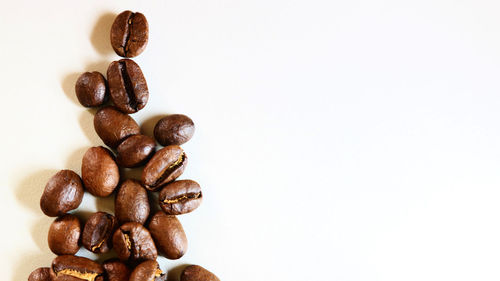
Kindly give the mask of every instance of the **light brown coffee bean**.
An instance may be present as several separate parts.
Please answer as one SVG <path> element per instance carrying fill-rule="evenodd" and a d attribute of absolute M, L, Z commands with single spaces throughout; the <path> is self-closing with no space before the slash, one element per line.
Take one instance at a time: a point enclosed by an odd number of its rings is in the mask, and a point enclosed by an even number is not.
<path fill-rule="evenodd" d="M 44 214 L 51 217 L 60 216 L 78 207 L 82 201 L 84 192 L 82 181 L 79 175 L 70 170 L 62 170 L 52 176 L 46 185 L 40 200 L 40 207 Z"/>
<path fill-rule="evenodd" d="M 133 118 L 128 115 L 121 112 L 113 107 L 104 107 L 97 111 L 94 117 L 94 127 L 98 135 L 106 145 L 112 148 L 116 148 L 123 140 L 130 136 L 135 135 L 140 133 L 139 125 L 135 122 Z"/>
<path fill-rule="evenodd" d="M 111 152 L 107 149 L 101 146 L 102 147 L 92 147 L 87 150 L 82 159 L 82 178 L 86 188 L 92 195 L 102 197 L 110 195 L 119 183 L 120 176 L 118 167 Z"/>
<path fill-rule="evenodd" d="M 187 267 L 183 270 L 180 281 L 220 281 L 218 277 L 216 276 L 211 272 L 200 266 L 196 265 L 192 265 Z"/>
<path fill-rule="evenodd" d="M 142 182 L 147 189 L 155 191 L 161 187 L 173 181 L 182 174 L 187 164 L 188 159 L 181 147 L 174 145 L 163 148 L 155 153 L 155 154 L 146 165 L 142 174 Z"/>
<path fill-rule="evenodd" d="M 168 215 L 161 211 L 158 211 L 151 219 L 149 226 L 150 233 L 152 235 L 157 247 L 164 256 L 169 259 L 179 259 L 186 253 L 188 245 L 187 237 L 179 220 L 174 216 Z"/>
<path fill-rule="evenodd" d="M 115 214 L 117 218 L 120 223 L 133 222 L 137 222 L 141 224 L 144 224 L 148 217 L 150 212 L 150 207 L 149 203 L 146 189 L 137 181 L 128 179 L 121 184 L 115 199 Z"/>
<path fill-rule="evenodd" d="M 117 148 L 117 163 L 121 166 L 130 168 L 139 166 L 145 164 L 153 155 L 155 151 L 156 145 L 155 140 L 147 136 L 138 134 L 129 137 L 122 142 Z"/>
<path fill-rule="evenodd" d="M 160 206 L 164 212 L 170 215 L 178 215 L 188 213 L 194 210 L 201 204 L 203 196 L 202 194 L 200 185 L 196 182 L 192 180 L 179 180 L 166 185 L 161 191 L 159 195 L 159 202 Z"/>
<path fill-rule="evenodd" d="M 147 45 L 149 37 L 149 30 L 148 23 L 144 15 L 138 12 L 134 13 L 128 10 L 119 14 L 114 21 L 111 28 L 110 38 L 112 47 L 119 56 L 132 58 L 143 52 Z"/>
<path fill-rule="evenodd" d="M 81 226 L 80 222 L 76 216 L 69 214 L 63 216 L 56 219 L 51 225 L 49 229 L 48 236 L 48 244 L 51 251 L 57 255 L 73 255 L 77 253 L 80 248 L 79 241 L 81 234 Z"/>

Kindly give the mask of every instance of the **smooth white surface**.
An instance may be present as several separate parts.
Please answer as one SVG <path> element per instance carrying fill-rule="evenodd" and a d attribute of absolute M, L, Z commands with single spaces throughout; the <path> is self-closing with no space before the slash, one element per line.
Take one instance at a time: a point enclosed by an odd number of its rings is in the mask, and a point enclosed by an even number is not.
<path fill-rule="evenodd" d="M 136 59 L 148 80 L 151 98 L 146 108 L 133 116 L 149 130 L 160 114 L 183 113 L 192 117 L 198 127 L 194 137 L 185 147 L 191 162 L 182 177 L 200 181 L 206 198 L 200 209 L 180 217 L 190 242 L 187 254 L 179 261 L 160 260 L 165 271 L 191 262 L 207 267 L 225 281 L 304 280 L 386 281 L 499 280 L 500 246 L 500 2 L 491 0 L 353 1 L 218 0 L 146 1 L 1 1 L 0 28 L 2 121 L 0 198 L 1 230 L 0 264 L 2 280 L 25 280 L 33 268 L 49 265 L 53 257 L 45 241 L 51 219 L 44 216 L 38 208 L 39 197 L 48 178 L 58 170 L 68 168 L 79 172 L 81 157 L 88 147 L 102 144 L 92 128 L 92 113 L 76 103 L 73 88 L 78 73 L 96 70 L 104 73 L 110 61 L 118 59 L 109 46 L 108 31 L 115 14 L 127 9 L 144 12 L 150 23 L 150 42 L 145 52 Z M 82 209 L 111 211 L 112 199 L 96 200 L 87 196 Z M 170 273 L 174 281 L 178 270 Z"/>

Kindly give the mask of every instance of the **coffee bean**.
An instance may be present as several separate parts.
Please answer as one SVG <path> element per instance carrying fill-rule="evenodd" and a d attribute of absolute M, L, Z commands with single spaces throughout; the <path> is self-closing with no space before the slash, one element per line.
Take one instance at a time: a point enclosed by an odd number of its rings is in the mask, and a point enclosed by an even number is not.
<path fill-rule="evenodd" d="M 168 259 L 180 259 L 185 253 L 187 251 L 188 243 L 184 230 L 179 220 L 174 216 L 168 215 L 161 211 L 158 211 L 151 219 L 149 226 L 150 232 L 160 252 Z"/>
<path fill-rule="evenodd" d="M 73 255 L 77 253 L 80 247 L 79 245 L 79 241 L 81 233 L 81 227 L 80 222 L 76 216 L 69 214 L 63 216 L 56 219 L 51 225 L 49 229 L 48 236 L 48 245 L 52 252 L 58 255 Z"/>
<path fill-rule="evenodd" d="M 153 240 L 148 230 L 139 223 L 135 222 L 130 222 L 122 225 L 115 232 L 113 238 L 113 245 L 119 259 L 123 261 L 139 262 L 146 260 L 156 260 L 157 256 L 157 250 Z"/>
<path fill-rule="evenodd" d="M 83 106 L 88 107 L 92 107 L 99 106 L 106 102 L 109 96 L 107 85 L 106 81 L 104 77 L 101 73 L 95 71 L 93 72 L 86 72 L 80 75 L 76 82 L 75 89 L 76 94 L 79 101 Z"/>
<path fill-rule="evenodd" d="M 149 260 L 143 262 L 136 267 L 133 271 L 130 277 L 129 281 L 167 281 L 167 275 L 162 272 L 157 262 L 153 260 Z"/>
<path fill-rule="evenodd" d="M 107 75 L 111 98 L 116 108 L 125 113 L 134 113 L 144 108 L 148 101 L 149 95 L 147 84 L 140 67 L 133 61 L 129 59 L 124 59 L 112 62 L 109 66 L 107 71 Z"/>
<path fill-rule="evenodd" d="M 142 174 L 142 182 L 148 190 L 154 190 L 154 191 L 174 180 L 182 174 L 187 164 L 187 157 L 181 147 L 174 145 L 163 148 L 157 152 L 146 165 Z"/>
<path fill-rule="evenodd" d="M 99 264 L 87 258 L 69 255 L 63 255 L 55 258 L 52 263 L 52 269 L 56 277 L 55 281 L 76 281 L 80 280 L 95 281 L 104 281 L 104 271 L 103 267 Z"/>
<path fill-rule="evenodd" d="M 155 140 L 147 136 L 143 135 L 135 135 L 129 137 L 122 142 L 117 148 L 117 163 L 121 166 L 130 168 L 139 166 L 145 164 L 153 155 L 155 151 L 156 145 Z"/>
<path fill-rule="evenodd" d="M 132 135 L 135 135 L 140 133 L 139 125 L 135 122 L 133 118 L 128 115 L 123 113 L 112 107 L 104 107 L 97 111 L 94 117 L 94 127 L 98 135 L 103 141 L 106 145 L 112 148 L 116 148 L 124 139 Z"/>
<path fill-rule="evenodd" d="M 101 146 L 99 147 L 92 147 L 87 150 L 82 159 L 82 178 L 85 186 L 88 192 L 95 196 L 104 197 L 111 194 L 119 183 L 120 176 L 118 167 L 111 152 L 107 149 Z"/>
<path fill-rule="evenodd" d="M 165 213 L 172 215 L 178 215 L 188 213 L 194 210 L 201 204 L 202 200 L 202 194 L 200 185 L 196 182 L 192 180 L 180 180 L 171 183 L 165 186 L 161 191 L 159 195 L 159 202 L 160 206 Z"/>
<path fill-rule="evenodd" d="M 193 121 L 188 117 L 184 115 L 180 114 L 173 114 L 165 117 L 159 120 L 155 126 L 154 131 L 154 135 L 156 139 L 160 144 L 164 146 L 173 145 L 180 145 L 185 143 L 191 139 L 193 135 L 195 130 L 195 126 Z"/>
<path fill-rule="evenodd" d="M 103 212 L 96 212 L 90 216 L 85 224 L 82 236 L 82 243 L 85 248 L 90 251 L 94 253 L 105 253 L 109 251 L 112 247 L 112 243 L 111 239 L 114 232 L 118 226 L 118 223 L 116 219 L 113 215 Z"/>
<path fill-rule="evenodd" d="M 104 261 L 103 266 L 106 272 L 107 277 L 107 281 L 129 281 L 131 270 L 122 262 L 116 259 L 111 259 L 111 260 Z"/>
<path fill-rule="evenodd" d="M 137 222 L 141 224 L 144 224 L 148 217 L 150 212 L 150 207 L 146 190 L 144 188 L 138 181 L 128 179 L 121 184 L 115 199 L 115 214 L 117 218 L 120 223 L 133 222 Z"/>
<path fill-rule="evenodd" d="M 55 277 L 53 273 L 51 273 L 51 269 L 48 267 L 43 267 L 39 268 L 35 269 L 37 270 L 32 271 L 28 278 L 28 281 L 52 281 Z"/>
<path fill-rule="evenodd" d="M 197 265 L 192 265 L 187 267 L 183 270 L 180 281 L 221 281 L 214 274 L 202 267 Z"/>
<path fill-rule="evenodd" d="M 82 181 L 80 177 L 74 172 L 70 170 L 62 170 L 52 176 L 46 185 L 40 200 L 40 206 L 43 213 L 50 217 L 54 217 L 63 215 L 69 211 L 77 208 L 80 204 L 82 200 L 84 192 Z"/>
<path fill-rule="evenodd" d="M 134 13 L 130 11 L 124 11 L 117 16 L 112 24 L 110 36 L 112 47 L 119 56 L 126 57 L 134 57 L 143 52 L 146 47 L 148 42 L 149 30 L 148 23 L 144 15 L 138 12 Z"/>

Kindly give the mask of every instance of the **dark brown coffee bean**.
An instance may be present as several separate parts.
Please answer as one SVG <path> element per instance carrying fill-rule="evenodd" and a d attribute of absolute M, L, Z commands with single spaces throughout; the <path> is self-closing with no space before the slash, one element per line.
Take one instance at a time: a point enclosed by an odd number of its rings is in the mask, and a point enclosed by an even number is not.
<path fill-rule="evenodd" d="M 99 110 L 98 110 L 94 117 L 94 127 L 98 135 L 103 141 L 106 145 L 112 148 L 116 148 L 124 139 L 132 135 L 135 135 L 140 133 L 139 125 L 135 122 L 133 118 L 128 115 L 123 113 L 112 107 L 105 107 Z"/>
<path fill-rule="evenodd" d="M 111 98 L 116 108 L 125 113 L 134 113 L 144 108 L 148 101 L 149 95 L 147 84 L 140 67 L 133 61 L 129 59 L 124 59 L 112 62 L 109 66 L 107 71 L 107 75 Z"/>
<path fill-rule="evenodd" d="M 54 217 L 63 215 L 69 211 L 77 208 L 80 204 L 83 198 L 84 191 L 81 178 L 74 172 L 70 170 L 61 170 L 53 176 L 51 178 L 46 185 L 40 200 L 40 205 L 42 212 L 48 216 Z"/>
<path fill-rule="evenodd" d="M 202 267 L 197 265 L 192 265 L 187 267 L 183 270 L 180 281 L 221 281 L 214 274 Z"/>
<path fill-rule="evenodd" d="M 78 281 L 82 280 L 93 281 L 104 281 L 104 271 L 103 267 L 99 264 L 87 258 L 69 255 L 63 255 L 55 258 L 52 263 L 52 270 L 55 274 L 56 278 L 55 281 Z"/>
<path fill-rule="evenodd" d="M 153 260 L 149 260 L 143 262 L 136 267 L 133 271 L 130 277 L 129 281 L 163 281 L 167 280 L 167 275 L 162 272 L 157 262 Z"/>
<path fill-rule="evenodd" d="M 49 229 L 48 236 L 48 245 L 52 252 L 58 255 L 73 255 L 77 253 L 80 247 L 79 245 L 79 241 L 81 233 L 81 227 L 80 222 L 77 217 L 70 214 L 67 214 L 63 216 L 56 219 L 51 225 Z"/>
<path fill-rule="evenodd" d="M 82 161 L 82 178 L 86 188 L 92 195 L 102 197 L 110 195 L 119 183 L 120 176 L 118 167 L 111 152 L 107 149 L 103 147 L 90 147 L 84 155 Z"/>
<path fill-rule="evenodd" d="M 149 225 L 149 229 L 159 251 L 168 259 L 180 259 L 185 253 L 187 251 L 188 243 L 184 230 L 179 220 L 174 216 L 168 215 L 161 211 L 158 211 L 151 219 Z"/>
<path fill-rule="evenodd" d="M 31 272 L 31 273 L 28 278 L 28 281 L 52 281 L 54 276 L 51 275 L 51 271 L 49 267 L 41 267 Z"/>
<path fill-rule="evenodd" d="M 129 281 L 131 270 L 122 262 L 116 259 L 111 259 L 111 260 L 104 261 L 103 266 L 106 272 L 107 277 L 107 281 Z"/>
<path fill-rule="evenodd" d="M 138 12 L 134 13 L 130 11 L 124 11 L 117 16 L 112 24 L 110 36 L 112 47 L 119 56 L 132 58 L 143 52 L 146 47 L 148 42 L 149 30 L 148 23 L 144 15 Z"/>
<path fill-rule="evenodd" d="M 93 72 L 86 72 L 79 76 L 75 86 L 75 91 L 78 99 L 81 104 L 86 107 L 92 107 L 99 106 L 106 102 L 109 96 L 107 85 L 106 81 L 104 77 L 101 73 L 95 71 Z"/>
<path fill-rule="evenodd" d="M 128 179 L 121 184 L 115 199 L 115 214 L 117 218 L 120 223 L 133 222 L 137 222 L 141 224 L 144 224 L 148 217 L 150 212 L 150 207 L 148 199 L 147 192 L 141 184 L 137 181 Z"/>
<path fill-rule="evenodd" d="M 190 118 L 185 115 L 179 114 L 173 114 L 165 117 L 159 120 L 155 126 L 154 131 L 154 135 L 156 139 L 160 144 L 164 146 L 173 145 L 180 145 L 185 143 L 191 139 L 194 133 L 195 129 L 194 122 Z"/>
<path fill-rule="evenodd" d="M 174 145 L 163 148 L 157 152 L 146 165 L 142 174 L 142 182 L 148 190 L 156 190 L 174 180 L 182 174 L 187 164 L 187 157 L 181 147 Z"/>
<path fill-rule="evenodd" d="M 119 259 L 123 261 L 139 262 L 146 260 L 156 260 L 157 256 L 157 250 L 153 240 L 148 230 L 139 223 L 135 222 L 129 222 L 119 227 L 115 232 L 113 238 L 113 245 Z"/>
<path fill-rule="evenodd" d="M 117 148 L 117 163 L 121 166 L 130 168 L 139 166 L 145 164 L 153 155 L 155 151 L 156 145 L 155 140 L 150 137 L 143 135 L 135 135 L 129 137 L 122 142 Z"/>
<path fill-rule="evenodd" d="M 90 251 L 94 253 L 105 253 L 109 251 L 112 247 L 112 236 L 118 225 L 116 218 L 112 215 L 104 212 L 96 212 L 90 216 L 85 224 L 82 236 L 82 243 L 85 248 Z"/>
<path fill-rule="evenodd" d="M 202 194 L 200 185 L 196 182 L 192 180 L 180 180 L 171 183 L 165 186 L 161 191 L 159 195 L 159 202 L 160 206 L 167 214 L 172 215 L 178 215 L 188 213 L 194 210 L 201 204 L 202 200 Z"/>

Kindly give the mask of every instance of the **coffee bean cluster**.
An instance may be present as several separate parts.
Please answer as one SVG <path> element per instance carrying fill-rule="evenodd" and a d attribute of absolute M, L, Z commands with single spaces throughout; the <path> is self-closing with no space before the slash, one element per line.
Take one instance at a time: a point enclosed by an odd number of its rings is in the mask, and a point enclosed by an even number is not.
<path fill-rule="evenodd" d="M 48 244 L 51 251 L 57 255 L 50 267 L 38 268 L 30 274 L 28 281 L 58 281 L 71 280 L 102 281 L 158 281 L 167 280 L 167 275 L 160 269 L 156 260 L 159 254 L 169 259 L 179 259 L 186 253 L 188 242 L 182 226 L 176 216 L 191 212 L 201 204 L 203 197 L 200 185 L 192 180 L 176 180 L 184 172 L 189 158 L 180 146 L 190 140 L 194 133 L 195 125 L 189 117 L 179 114 L 169 115 L 159 120 L 154 129 L 154 138 L 141 134 L 139 124 L 129 115 L 141 110 L 147 105 L 149 94 L 146 80 L 139 65 L 130 59 L 142 53 L 147 45 L 149 37 L 148 23 L 144 14 L 125 11 L 116 16 L 110 32 L 111 45 L 117 54 L 126 58 L 110 63 L 106 77 L 96 71 L 83 73 L 76 82 L 75 91 L 79 102 L 86 107 L 100 107 L 94 117 L 94 129 L 107 147 L 99 146 L 89 148 L 82 157 L 81 176 L 70 170 L 61 170 L 51 177 L 46 185 L 40 200 L 40 208 L 46 216 L 57 217 L 51 225 L 48 234 Z M 94 196 L 105 197 L 115 193 L 115 213 L 98 212 L 93 214 L 83 223 L 74 215 L 69 212 L 78 208 L 81 203 L 85 190 Z M 215 275 L 197 264 L 185 268 L 180 277 L 181 281 L 219 281 Z M 102 264 L 87 258 L 75 256 L 81 246 L 96 254 L 107 253 L 113 249 L 118 257 L 106 261 Z M 125 179 L 121 170 L 143 166 L 141 180 Z M 148 196 L 153 193 L 157 194 L 159 211 L 153 213 Z M 157 151 L 157 141 L 162 147 Z"/>

